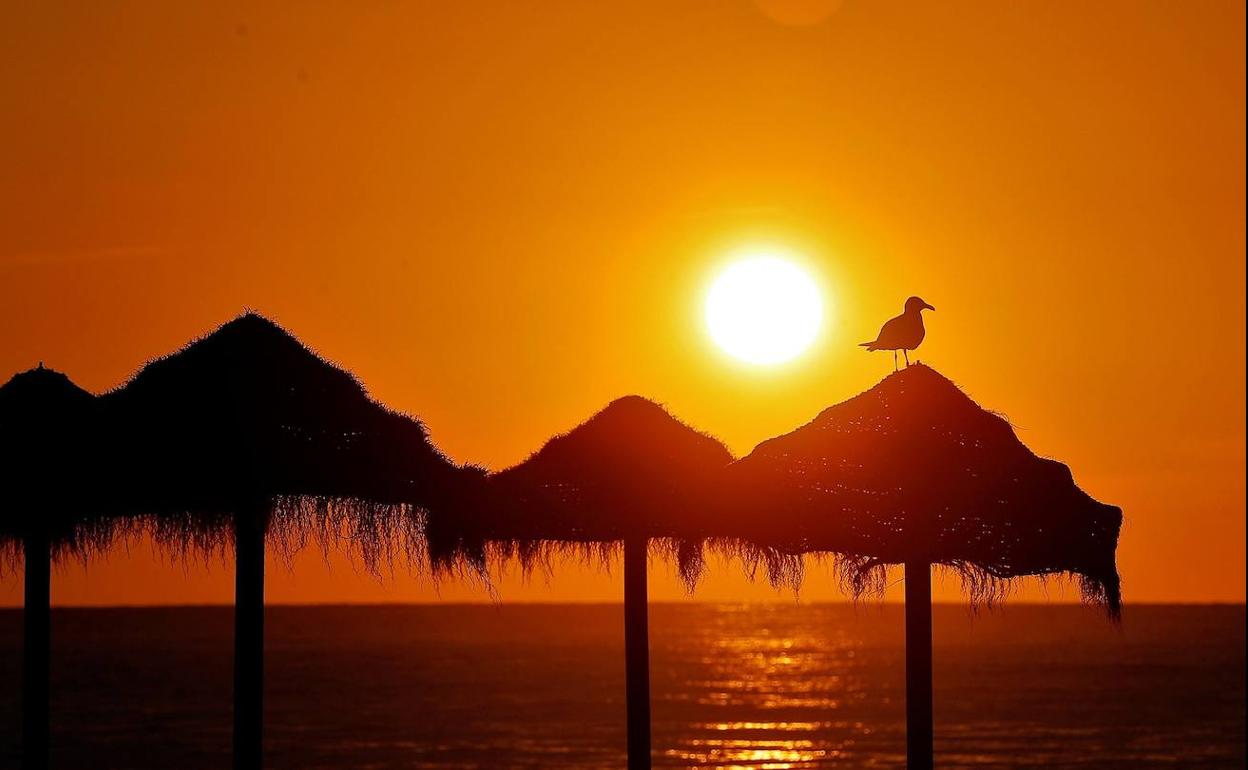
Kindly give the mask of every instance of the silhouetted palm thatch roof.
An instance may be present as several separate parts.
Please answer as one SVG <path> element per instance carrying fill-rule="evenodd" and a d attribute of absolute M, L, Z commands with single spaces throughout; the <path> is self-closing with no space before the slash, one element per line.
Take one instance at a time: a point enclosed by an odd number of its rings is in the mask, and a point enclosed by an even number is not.
<path fill-rule="evenodd" d="M 41 366 L 15 375 L 0 388 L 0 547 L 9 561 L 16 557 L 22 541 L 30 536 L 48 542 L 55 557 L 71 554 L 81 556 L 106 547 L 114 533 L 113 520 L 93 515 L 91 496 L 97 485 L 95 476 L 98 466 L 93 446 L 96 405 L 95 396 L 73 384 L 65 374 Z"/>
<path fill-rule="evenodd" d="M 826 410 L 806 426 L 765 442 L 727 469 L 718 490 L 717 518 L 707 535 L 732 535 L 720 543 L 732 549 L 753 548 L 780 563 L 802 553 L 828 551 L 846 555 L 851 580 L 860 590 L 881 579 L 883 565 L 921 559 L 957 569 L 968 581 L 974 599 L 989 599 L 1004 592 L 1013 578 L 1029 575 L 1076 575 L 1087 599 L 1104 603 L 1113 615 L 1119 611 L 1120 595 L 1115 553 L 1122 516 L 1119 508 L 1098 502 L 1075 485 L 1070 470 L 1061 463 L 1036 456 L 1019 440 L 1007 420 L 978 406 L 953 383 L 925 365 L 914 365 L 890 376 L 867 392 Z"/>
<path fill-rule="evenodd" d="M 649 538 L 678 552 L 684 574 L 691 580 L 701 566 L 698 538 L 686 541 L 687 520 L 707 499 L 706 485 L 733 458 L 724 444 L 681 423 L 659 405 L 635 395 L 618 399 L 568 433 L 553 438 L 523 463 L 489 476 L 486 493 L 477 503 L 474 514 L 444 521 L 435 512 L 430 518 L 428 535 L 435 562 L 445 566 L 462 559 L 482 570 L 490 557 L 518 556 L 526 567 L 550 551 L 569 547 L 605 556 L 619 542 L 629 538 Z"/>
<path fill-rule="evenodd" d="M 276 323 L 248 312 L 173 354 L 149 363 L 122 387 L 100 398 L 107 429 L 118 441 L 119 468 L 112 496 L 121 512 L 145 514 L 159 537 L 181 545 L 212 549 L 229 541 L 233 515 L 255 510 L 272 517 L 268 525 L 271 536 L 298 546 L 310 532 L 344 534 L 371 565 L 401 541 L 413 555 L 424 510 L 451 502 L 473 475 L 454 466 L 431 444 L 422 423 L 373 402 L 355 377 L 319 358 Z"/>

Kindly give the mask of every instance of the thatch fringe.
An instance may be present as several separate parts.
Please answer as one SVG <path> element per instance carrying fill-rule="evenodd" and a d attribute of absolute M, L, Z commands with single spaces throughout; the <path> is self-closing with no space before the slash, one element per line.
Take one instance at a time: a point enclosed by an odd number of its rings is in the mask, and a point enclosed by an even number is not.
<path fill-rule="evenodd" d="M 272 501 L 266 524 L 266 547 L 289 563 L 300 552 L 312 544 L 318 547 L 327 560 L 332 553 L 342 553 L 377 578 L 401 565 L 409 570 L 421 570 L 425 562 L 426 544 L 424 533 L 425 512 L 408 504 L 378 503 L 361 499 L 306 496 L 279 496 Z M 123 518 L 126 538 L 149 537 L 158 550 L 173 559 L 190 563 L 233 562 L 235 531 L 233 513 L 165 512 Z"/>
<path fill-rule="evenodd" d="M 1094 500 L 1076 486 L 1068 467 L 1036 456 L 1020 442 L 1006 416 L 979 407 L 956 384 L 922 364 L 894 374 L 865 393 L 823 411 L 807 425 L 764 442 L 736 462 L 723 444 L 681 422 L 657 404 L 635 396 L 618 399 L 577 428 L 551 440 L 522 464 L 495 474 L 454 464 L 431 443 L 423 423 L 377 404 L 354 376 L 321 358 L 274 322 L 248 312 L 170 355 L 151 362 L 120 387 L 97 399 L 43 367 L 17 376 L 0 389 L 9 463 L 26 469 L 12 474 L 17 516 L 0 517 L 0 571 L 17 569 L 28 533 L 47 540 L 55 559 L 87 559 L 143 535 L 173 559 L 232 560 L 236 517 L 264 517 L 267 546 L 288 561 L 309 545 L 343 553 L 377 577 L 403 563 L 407 570 L 492 584 L 514 563 L 526 578 L 569 559 L 611 570 L 623 539 L 647 537 L 651 555 L 672 564 L 691 593 L 707 571 L 707 554 L 740 564 L 750 579 L 765 577 L 774 587 L 800 591 L 809 560 L 828 563 L 842 589 L 854 598 L 884 595 L 891 563 L 925 557 L 959 578 L 975 609 L 1004 601 L 1023 576 L 1076 576 L 1084 599 L 1118 615 L 1122 598 L 1114 558 L 1122 511 Z"/>
<path fill-rule="evenodd" d="M 727 563 L 737 563 L 750 581 L 764 579 L 776 589 L 800 593 L 811 564 L 822 565 L 831 571 L 839 589 L 854 601 L 869 599 L 881 600 L 894 581 L 891 572 L 901 564 L 861 555 L 799 549 L 787 550 L 739 538 L 708 538 L 701 540 L 661 537 L 649 539 L 649 557 L 675 565 L 678 575 L 691 595 L 709 570 L 708 556 Z M 556 565 L 574 562 L 610 573 L 622 559 L 623 541 L 532 539 L 488 540 L 474 548 L 449 554 L 432 562 L 433 577 L 480 580 L 493 594 L 496 582 L 515 564 L 527 580 L 539 572 L 547 581 L 553 576 Z M 973 612 L 994 609 L 1014 593 L 1027 577 L 1078 584 L 1084 603 L 1103 608 L 1113 620 L 1120 617 L 1120 599 L 1105 581 L 1080 574 L 1041 572 L 1025 575 L 1004 575 L 972 561 L 953 560 L 934 563 L 931 568 L 957 578 Z"/>
<path fill-rule="evenodd" d="M 69 526 L 58 528 L 53 532 L 43 532 L 40 537 L 47 540 L 53 563 L 79 562 L 85 565 L 92 560 L 103 556 L 118 542 L 124 540 L 130 532 L 130 522 L 123 519 L 100 517 L 77 522 Z M 7 533 L 4 537 L 0 537 L 0 579 L 20 573 L 24 570 L 24 539 L 19 535 Z"/>

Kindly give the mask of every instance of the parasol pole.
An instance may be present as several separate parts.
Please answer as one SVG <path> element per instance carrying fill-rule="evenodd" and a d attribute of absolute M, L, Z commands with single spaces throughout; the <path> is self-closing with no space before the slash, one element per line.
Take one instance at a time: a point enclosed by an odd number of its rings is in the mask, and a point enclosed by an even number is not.
<path fill-rule="evenodd" d="M 624 545 L 624 568 L 627 726 L 628 770 L 651 770 L 651 748 L 647 566 L 648 538 L 625 538 Z"/>
<path fill-rule="evenodd" d="M 905 614 L 907 750 L 907 770 L 932 770 L 934 763 L 933 736 L 932 634 L 931 564 L 924 560 L 905 562 Z"/>
<path fill-rule="evenodd" d="M 235 516 L 236 571 L 235 606 L 233 765 L 236 770 L 261 770 L 263 754 L 264 577 L 266 509 L 259 505 L 244 506 Z"/>
<path fill-rule="evenodd" d="M 23 614 L 24 636 L 23 663 L 23 727 L 22 770 L 45 770 L 49 766 L 50 674 L 50 546 L 47 536 L 30 534 L 23 539 L 24 561 L 24 607 Z"/>

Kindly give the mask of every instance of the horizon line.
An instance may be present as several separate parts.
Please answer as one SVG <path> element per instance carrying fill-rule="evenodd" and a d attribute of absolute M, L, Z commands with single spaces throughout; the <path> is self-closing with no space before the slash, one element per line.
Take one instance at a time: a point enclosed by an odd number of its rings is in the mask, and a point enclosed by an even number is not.
<path fill-rule="evenodd" d="M 265 609 L 282 608 L 379 608 L 444 607 L 448 608 L 525 606 L 530 607 L 623 607 L 624 601 L 555 601 L 522 599 L 507 601 L 459 601 L 437 602 L 406 601 L 384 602 L 265 602 Z M 865 600 L 771 601 L 662 600 L 649 602 L 649 606 L 679 606 L 700 605 L 765 607 L 782 605 L 799 606 L 904 607 L 904 600 Z M 1099 608 L 1080 601 L 1055 601 L 1017 600 L 974 606 L 964 601 L 932 601 L 933 607 L 957 607 L 974 614 L 995 613 L 1019 606 L 1032 608 L 1037 607 L 1083 608 L 1095 611 Z M 205 602 L 201 603 L 65 604 L 51 604 L 52 610 L 169 609 L 231 609 L 235 603 Z M 1124 602 L 1123 607 L 1246 607 L 1246 600 L 1185 601 L 1154 601 Z M 24 610 L 22 605 L 0 605 L 0 612 Z"/>

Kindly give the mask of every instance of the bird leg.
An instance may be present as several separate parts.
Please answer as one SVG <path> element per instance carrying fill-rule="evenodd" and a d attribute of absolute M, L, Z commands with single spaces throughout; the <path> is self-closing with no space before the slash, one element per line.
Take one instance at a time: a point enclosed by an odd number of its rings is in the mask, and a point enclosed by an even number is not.
<path fill-rule="evenodd" d="M 896 373 L 898 370 L 898 365 L 897 352 L 895 348 L 894 351 L 894 372 Z"/>
<path fill-rule="evenodd" d="M 910 362 L 908 356 L 908 351 L 904 349 L 903 350 L 903 354 L 905 358 L 907 369 L 910 365 Z"/>

